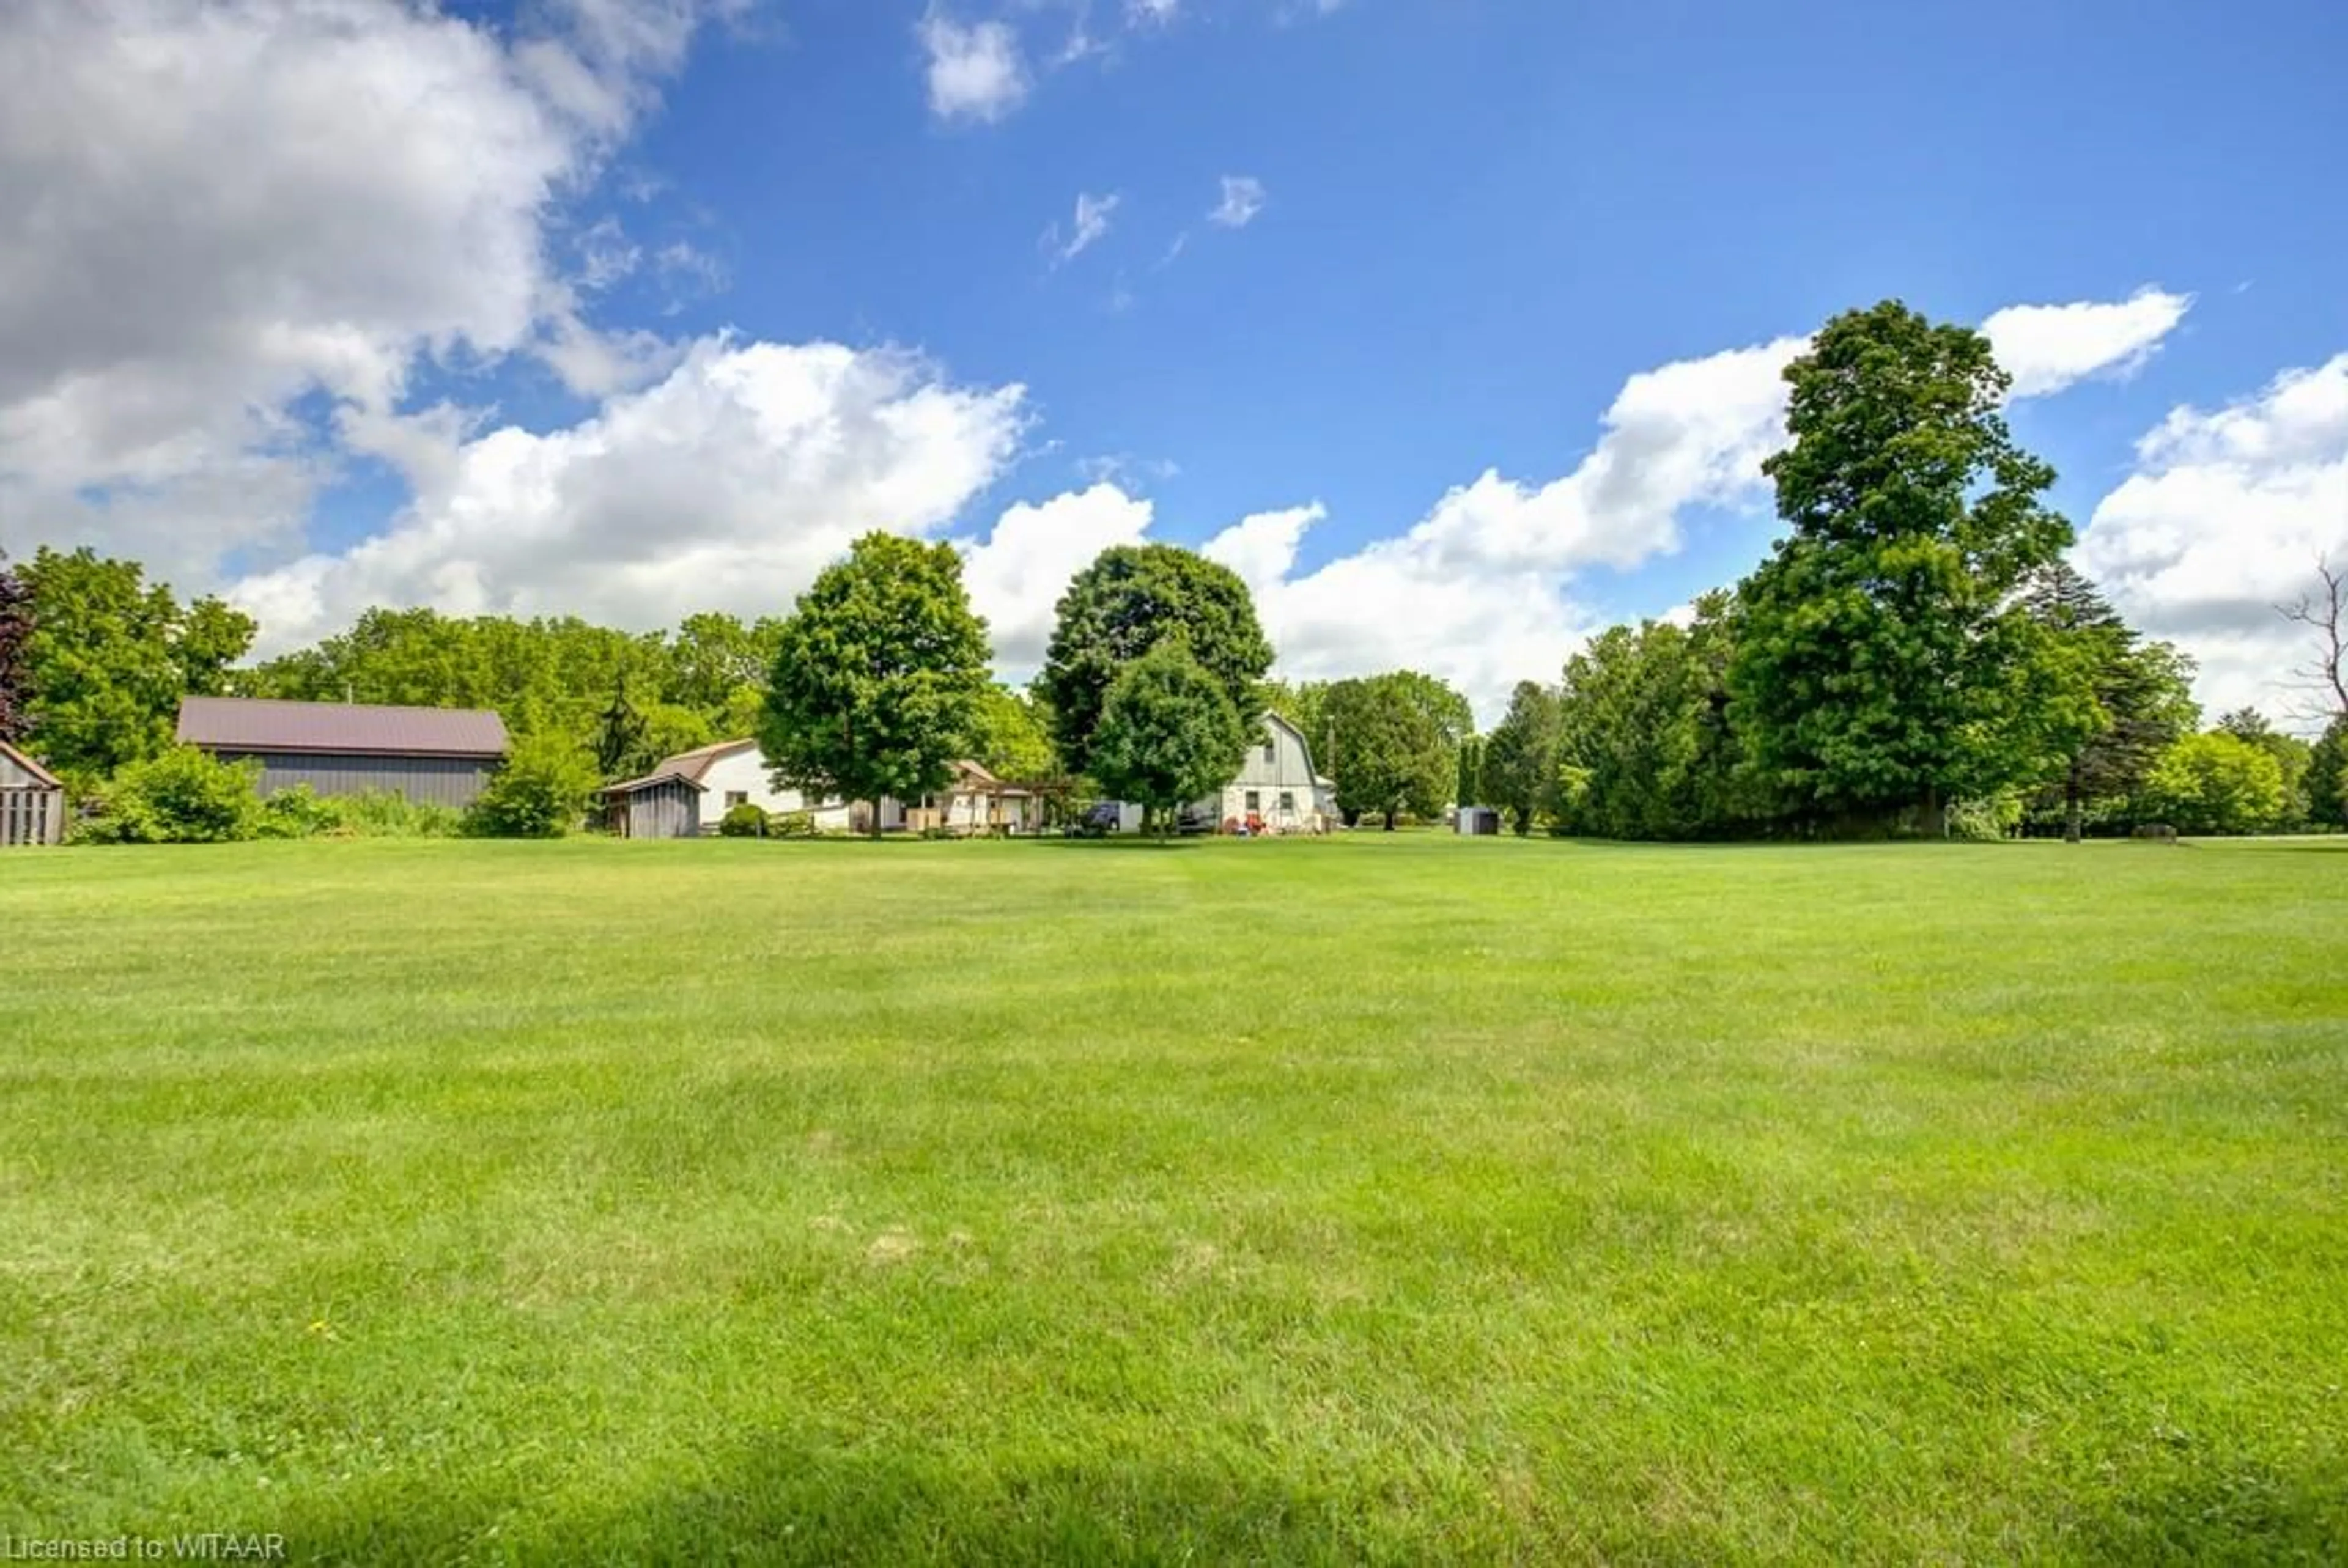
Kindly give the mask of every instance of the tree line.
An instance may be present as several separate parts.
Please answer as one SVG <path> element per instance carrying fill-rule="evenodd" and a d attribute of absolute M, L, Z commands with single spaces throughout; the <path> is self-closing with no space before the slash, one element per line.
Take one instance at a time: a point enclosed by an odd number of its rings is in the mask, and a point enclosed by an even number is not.
<path fill-rule="evenodd" d="M 2322 739 L 2311 745 L 2244 709 L 2201 731 L 2190 660 L 2168 644 L 2142 638 L 2065 559 L 2072 528 L 2044 502 L 2054 471 L 2015 446 L 2002 413 L 2011 384 L 1981 333 L 1888 302 L 1836 317 L 1787 368 L 1789 444 L 1766 465 L 1785 533 L 1746 580 L 1698 599 L 1685 620 L 1612 627 L 1570 660 L 1557 683 L 1522 682 L 1483 748 L 1479 786 L 1517 826 L 1632 839 L 2043 831 L 2073 838 L 2158 822 L 2189 833 L 2250 832 L 2347 822 L 2348 694 L 2340 679 L 2340 582 L 2322 568 L 2329 598 L 2285 612 L 2323 630 L 2315 689 L 2336 696 Z"/>
<path fill-rule="evenodd" d="M 2188 832 L 2245 832 L 2348 819 L 2348 683 L 2341 680 L 2342 580 L 2325 568 L 2327 596 L 2286 611 L 2321 634 L 2312 687 L 2338 697 L 2322 740 L 2310 744 L 2244 710 L 2202 730 L 2185 655 L 2138 634 L 2064 558 L 2073 529 L 2044 500 L 2054 472 L 2014 443 L 2003 414 L 2011 384 L 1981 333 L 1887 302 L 1834 318 L 1788 367 L 1788 444 L 1766 465 L 1785 533 L 1743 582 L 1700 597 L 1684 618 L 1609 628 L 1570 658 L 1555 682 L 1520 682 L 1495 729 L 1478 736 L 1468 700 L 1436 677 L 1407 670 L 1329 682 L 1281 682 L 1247 587 L 1231 569 L 1169 544 L 1112 547 L 1076 574 L 1059 600 L 1044 666 L 1024 692 L 1000 685 L 953 548 L 874 532 L 819 576 L 786 615 L 691 615 L 671 631 L 632 633 L 571 618 L 461 617 L 379 607 L 317 645 L 249 665 L 253 620 L 213 596 L 181 601 L 132 562 L 45 548 L 0 574 L 0 737 L 19 738 L 86 794 L 170 753 L 178 700 L 189 693 L 495 709 L 517 737 L 503 788 L 520 820 L 541 826 L 577 815 L 594 789 L 711 741 L 756 736 L 785 784 L 860 801 L 936 794 L 965 757 L 1065 804 L 1092 794 L 1136 802 L 1154 826 L 1235 776 L 1269 707 L 1309 738 L 1345 820 L 1395 825 L 1459 803 L 1499 807 L 1515 829 L 1645 839 L 2037 831 L 2077 837 L 2158 821 Z"/>

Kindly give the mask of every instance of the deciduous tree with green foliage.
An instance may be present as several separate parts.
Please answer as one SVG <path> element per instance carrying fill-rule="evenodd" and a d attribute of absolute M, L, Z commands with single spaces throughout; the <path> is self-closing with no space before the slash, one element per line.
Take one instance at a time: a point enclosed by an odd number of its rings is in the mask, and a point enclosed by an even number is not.
<path fill-rule="evenodd" d="M 1334 682 L 1327 691 L 1323 712 L 1336 734 L 1336 753 L 1331 773 L 1335 787 L 1335 804 L 1349 822 L 1365 815 L 1378 815 L 1390 832 L 1404 812 L 1427 817 L 1439 814 L 1454 780 L 1453 744 L 1438 714 L 1444 705 L 1430 700 L 1430 679 L 1409 671 Z"/>
<path fill-rule="evenodd" d="M 1128 664 L 1109 689 L 1093 735 L 1091 776 L 1112 796 L 1143 805 L 1145 832 L 1170 818 L 1182 804 L 1219 792 L 1239 772 L 1252 737 L 1224 682 L 1192 658 L 1185 640 L 1165 640 Z"/>
<path fill-rule="evenodd" d="M 541 732 L 520 740 L 466 815 L 465 831 L 475 837 L 556 838 L 572 833 L 585 818 L 600 782 L 592 759 L 579 743 L 556 732 Z"/>
<path fill-rule="evenodd" d="M 149 584 L 137 562 L 100 558 L 86 548 L 64 554 L 44 547 L 18 570 L 30 593 L 32 628 L 24 652 L 28 716 L 26 740 L 62 774 L 90 783 L 170 748 L 180 699 L 187 694 L 216 694 L 225 690 L 227 669 L 246 651 L 257 629 L 252 619 L 216 598 L 200 598 L 182 607 L 166 584 Z"/>
<path fill-rule="evenodd" d="M 2048 639 L 2042 666 L 2056 671 L 2050 701 L 2087 704 L 2086 713 L 2070 715 L 2058 732 L 2072 742 L 2057 759 L 2058 774 L 2045 794 L 2061 812 L 2066 841 L 2079 842 L 2089 813 L 2119 804 L 2134 794 L 2162 753 L 2199 721 L 2190 692 L 2192 662 L 2167 642 L 2146 642 L 2128 626 L 2088 579 L 2059 558 L 2035 573 L 2023 599 L 2024 607 Z"/>
<path fill-rule="evenodd" d="M 990 677 L 985 623 L 970 609 L 959 555 L 949 543 L 928 544 L 876 531 L 856 540 L 848 559 L 827 569 L 798 601 L 796 613 L 780 628 L 760 739 L 780 781 L 806 791 L 873 802 L 871 831 L 880 833 L 880 800 L 913 798 L 943 789 L 953 761 L 969 756 L 978 737 Z"/>
<path fill-rule="evenodd" d="M 1244 580 L 1228 568 L 1171 545 L 1112 546 L 1076 576 L 1056 605 L 1056 623 L 1035 691 L 1049 717 L 1060 757 L 1074 770 L 1097 776 L 1091 748 L 1109 689 L 1128 664 L 1164 641 L 1179 636 L 1194 661 L 1216 680 L 1233 709 L 1252 717 L 1272 656 Z"/>
<path fill-rule="evenodd" d="M 1678 839 L 1722 835 L 1762 815 L 1757 787 L 1742 766 L 1742 752 L 1729 725 L 1725 672 L 1733 654 L 1732 602 L 1725 593 L 1704 595 L 1688 627 L 1657 621 L 1610 628 L 1569 661 L 1556 699 L 1559 765 L 1572 781 L 1553 809 L 1570 831 L 1632 839 Z"/>
<path fill-rule="evenodd" d="M 2312 761 L 2312 747 L 2307 741 L 2278 730 L 2258 709 L 2246 707 L 2223 715 L 2213 728 L 2243 741 L 2274 758 L 2281 782 L 2283 804 L 2271 827 L 2293 828 L 2304 825 L 2310 819 L 2312 804 L 2305 784 Z"/>
<path fill-rule="evenodd" d="M 1506 813 L 1518 835 L 1529 835 L 1554 786 L 1559 758 L 1559 706 L 1557 693 L 1535 682 L 1524 681 L 1515 686 L 1508 711 L 1487 740 L 1482 759 L 1481 778 L 1487 803 Z"/>
<path fill-rule="evenodd" d="M 1983 796 L 2035 777 L 2060 747 L 2027 692 L 2045 642 L 2012 599 L 2016 589 L 2071 543 L 2070 525 L 2042 501 L 2054 472 L 2013 444 L 2002 412 L 2011 383 L 1978 331 L 1932 323 L 1893 300 L 1834 318 L 1788 369 L 1790 446 L 1766 463 L 1788 535 L 1742 587 L 1741 632 L 1731 678 L 1740 728 L 1765 774 L 1816 813 L 1892 817 L 1910 810 L 1935 828 L 1942 801 L 1960 794 Z"/>
<path fill-rule="evenodd" d="M 2146 819 L 2164 822 L 2187 834 L 2233 835 L 2263 832 L 2277 825 L 2286 807 L 2281 768 L 2271 753 L 2221 730 L 2184 737 L 2167 750 L 2151 769 L 2143 787 L 2140 813 Z"/>
<path fill-rule="evenodd" d="M 705 611 L 685 617 L 668 644 L 668 677 L 661 691 L 662 701 L 705 716 L 716 738 L 732 739 L 756 733 L 784 622 L 779 618 L 765 617 L 748 624 L 732 615 Z"/>
<path fill-rule="evenodd" d="M 1022 784 L 1034 784 L 1056 778 L 1061 772 L 1045 722 L 1036 703 L 1029 696 L 993 683 L 983 692 L 979 707 L 978 737 L 973 754 L 996 777 Z"/>

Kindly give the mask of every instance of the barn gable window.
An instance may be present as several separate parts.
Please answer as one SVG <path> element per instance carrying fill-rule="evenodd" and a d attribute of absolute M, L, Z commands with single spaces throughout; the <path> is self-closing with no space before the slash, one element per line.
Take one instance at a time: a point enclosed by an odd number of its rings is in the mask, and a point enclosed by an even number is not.
<path fill-rule="evenodd" d="M 748 804 L 747 793 L 744 791 L 728 791 L 725 796 L 725 804 L 727 809 Z"/>

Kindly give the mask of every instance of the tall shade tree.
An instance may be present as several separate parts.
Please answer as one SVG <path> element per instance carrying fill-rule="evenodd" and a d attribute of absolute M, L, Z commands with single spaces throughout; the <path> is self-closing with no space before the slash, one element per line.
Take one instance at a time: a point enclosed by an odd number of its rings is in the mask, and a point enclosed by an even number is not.
<path fill-rule="evenodd" d="M 33 628 L 33 596 L 31 588 L 19 574 L 9 568 L 5 554 L 0 554 L 0 741 L 14 742 L 23 738 L 28 724 L 29 642 Z"/>
<path fill-rule="evenodd" d="M 1128 665 L 1109 689 L 1093 738 L 1091 775 L 1110 795 L 1143 805 L 1145 833 L 1185 804 L 1217 792 L 1239 772 L 1252 737 L 1225 682 L 1196 661 L 1182 639 L 1164 641 Z"/>
<path fill-rule="evenodd" d="M 970 609 L 959 555 L 950 544 L 930 544 L 877 532 L 857 539 L 848 559 L 821 573 L 779 631 L 760 740 L 778 778 L 788 785 L 872 802 L 871 832 L 880 832 L 879 804 L 883 797 L 911 798 L 944 788 L 953 761 L 968 756 L 977 738 L 989 681 L 989 648 L 984 622 Z"/>
<path fill-rule="evenodd" d="M 1891 817 L 1916 807 L 1929 825 L 1950 796 L 1994 794 L 2043 769 L 2054 744 L 2044 733 L 2044 711 L 2026 697 L 2045 642 L 2012 599 L 2017 588 L 2071 543 L 2071 526 L 2042 502 L 2054 471 L 2014 445 L 2001 412 L 2012 380 L 1997 366 L 1985 336 L 1962 325 L 1936 324 L 1894 300 L 1834 318 L 1788 369 L 1790 445 L 1766 463 L 1788 533 L 1742 588 L 1742 629 L 1731 676 L 1740 725 L 1763 772 L 1814 811 Z"/>
<path fill-rule="evenodd" d="M 1557 693 L 1532 681 L 1518 682 L 1505 715 L 1486 741 L 1480 775 L 1487 803 L 1507 814 L 1518 835 L 1529 835 L 1554 783 L 1559 759 L 1559 710 Z"/>
<path fill-rule="evenodd" d="M 2086 702 L 2085 717 L 2064 727 L 2071 743 L 2057 758 L 2058 774 L 2047 792 L 2060 805 L 2066 841 L 2079 842 L 2089 810 L 2133 796 L 2164 751 L 2199 723 L 2199 711 L 2190 695 L 2193 663 L 2167 642 L 2145 642 L 2111 607 L 2092 582 L 2059 558 L 2034 575 L 2024 596 L 2023 606 L 2049 639 L 2046 659 L 2058 672 L 2056 702 Z"/>
<path fill-rule="evenodd" d="M 252 619 L 215 598 L 200 598 L 183 607 L 165 584 L 149 584 L 137 562 L 99 558 L 86 547 L 67 554 L 43 548 L 19 571 L 30 597 L 32 629 L 24 648 L 28 742 L 57 771 L 85 780 L 102 778 L 130 764 L 160 755 L 171 745 L 179 701 L 187 694 L 215 694 L 226 689 L 228 667 L 243 655 L 257 630 Z"/>
<path fill-rule="evenodd" d="M 1329 764 L 1338 808 L 1350 821 L 1366 814 L 1380 816 L 1390 832 L 1402 813 L 1428 816 L 1438 814 L 1454 782 L 1453 746 L 1428 701 L 1426 687 L 1404 671 L 1334 682 L 1325 698 L 1324 714 L 1336 737 L 1334 760 Z"/>
<path fill-rule="evenodd" d="M 1163 544 L 1110 547 L 1076 576 L 1056 605 L 1056 624 L 1034 689 L 1049 716 L 1060 757 L 1076 771 L 1096 774 L 1091 744 L 1109 689 L 1126 666 L 1167 640 L 1180 636 L 1196 663 L 1219 683 L 1233 709 L 1252 716 L 1273 656 L 1244 581 L 1232 570 L 1188 550 Z"/>

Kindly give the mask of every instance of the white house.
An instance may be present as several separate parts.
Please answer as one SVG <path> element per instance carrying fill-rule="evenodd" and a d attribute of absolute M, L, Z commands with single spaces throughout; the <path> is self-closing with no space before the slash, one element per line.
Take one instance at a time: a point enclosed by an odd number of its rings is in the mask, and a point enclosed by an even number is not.
<path fill-rule="evenodd" d="M 966 760 L 951 764 L 951 777 L 945 790 L 923 798 L 904 811 L 902 825 L 913 831 L 938 829 L 966 835 L 991 834 L 1020 835 L 1035 831 L 1041 825 L 1041 803 L 1030 789 L 1004 782 L 979 763 Z"/>
<path fill-rule="evenodd" d="M 1200 808 L 1210 813 L 1218 830 L 1237 824 L 1275 834 L 1323 832 L 1336 821 L 1333 783 L 1315 773 L 1307 736 L 1295 725 L 1276 712 L 1266 711 L 1260 718 L 1262 742 L 1251 746 L 1237 777 L 1217 796 L 1200 803 Z"/>
<path fill-rule="evenodd" d="M 1204 822 L 1213 832 L 1236 831 L 1243 825 L 1252 832 L 1289 834 L 1326 832 L 1337 824 L 1333 783 L 1314 771 L 1309 742 L 1301 730 L 1280 714 L 1266 710 L 1260 717 L 1261 741 L 1251 745 L 1237 776 L 1219 793 L 1190 804 L 1182 814 L 1187 820 Z M 1120 804 L 1117 832 L 1138 831 L 1142 815 L 1139 806 Z"/>
<path fill-rule="evenodd" d="M 697 810 L 687 814 L 692 818 L 677 835 L 659 828 L 641 830 L 684 837 L 716 832 L 726 810 L 738 804 L 753 804 L 770 814 L 810 811 L 818 831 L 863 831 L 869 825 L 870 804 L 830 798 L 810 804 L 799 790 L 776 788 L 768 765 L 755 740 L 746 739 L 720 743 L 667 758 L 639 780 L 612 787 L 606 798 L 648 793 L 654 789 L 692 797 L 697 785 Z M 881 825 L 885 831 L 902 826 L 902 811 L 894 800 L 880 802 Z"/>

